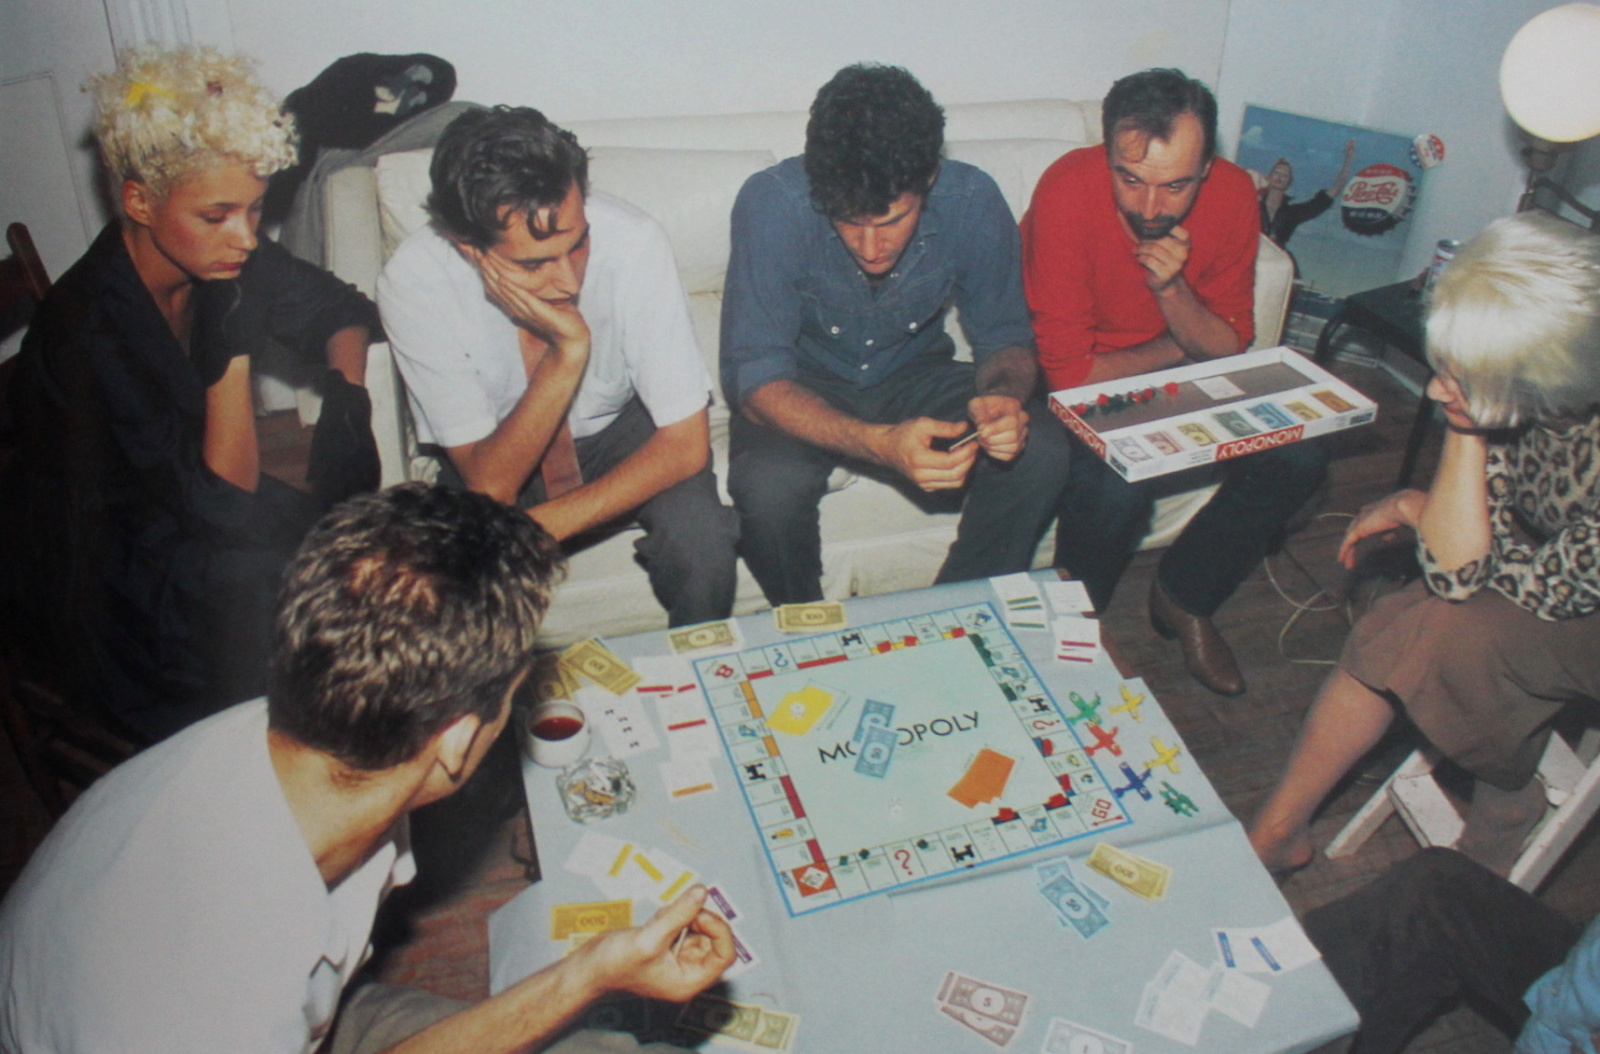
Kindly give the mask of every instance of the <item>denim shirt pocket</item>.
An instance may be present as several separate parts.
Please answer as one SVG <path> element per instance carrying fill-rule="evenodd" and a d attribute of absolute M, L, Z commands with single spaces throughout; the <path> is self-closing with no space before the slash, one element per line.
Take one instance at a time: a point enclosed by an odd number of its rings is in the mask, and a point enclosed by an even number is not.
<path fill-rule="evenodd" d="M 863 348 L 863 334 L 868 327 L 870 317 L 856 304 L 860 292 L 849 290 L 826 278 L 814 278 L 799 289 L 802 305 L 802 331 L 811 338 L 812 345 L 827 361 L 830 369 L 844 373 L 860 359 Z"/>
<path fill-rule="evenodd" d="M 916 340 L 922 333 L 942 330 L 944 314 L 954 295 L 955 273 L 940 269 L 915 275 L 888 292 L 889 296 L 877 313 L 881 332 L 874 334 L 879 340 L 893 343 Z"/>

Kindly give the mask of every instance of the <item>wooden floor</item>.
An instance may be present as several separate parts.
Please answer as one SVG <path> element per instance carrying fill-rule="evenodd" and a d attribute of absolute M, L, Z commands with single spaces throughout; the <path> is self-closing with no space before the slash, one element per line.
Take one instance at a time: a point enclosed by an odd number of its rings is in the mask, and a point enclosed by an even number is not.
<path fill-rule="evenodd" d="M 1223 699 L 1198 688 L 1184 671 L 1177 646 L 1159 639 L 1150 629 L 1143 607 L 1159 552 L 1137 556 L 1103 621 L 1131 665 L 1146 679 L 1225 802 L 1240 819 L 1248 821 L 1277 777 L 1310 700 L 1349 631 L 1346 610 L 1328 597 L 1345 593 L 1346 575 L 1332 558 L 1349 515 L 1392 490 L 1404 438 L 1417 400 L 1378 369 L 1342 364 L 1337 371 L 1381 405 L 1377 424 L 1335 437 L 1336 458 L 1328 491 L 1304 528 L 1241 588 L 1216 617 L 1249 679 L 1249 692 L 1239 699 Z M 521 862 L 530 848 L 523 819 L 491 819 L 480 827 L 482 851 L 453 854 L 459 865 L 453 882 L 396 896 L 386 908 L 377 965 L 382 976 L 462 998 L 479 998 L 488 992 L 486 914 L 526 885 Z M 1283 892 L 1299 912 L 1357 888 L 1417 847 L 1397 821 L 1391 821 L 1353 858 L 1335 862 L 1322 858 L 1289 880 Z M 28 793 L 9 751 L 0 750 L 0 890 L 7 886 L 47 827 L 42 812 Z M 1600 910 L 1600 847 L 1590 832 L 1554 875 L 1540 896 L 1565 914 L 1585 922 Z M 1465 1007 L 1449 1015 L 1407 1048 L 1414 1054 L 1500 1054 L 1511 1049 L 1509 1042 Z M 1384 744 L 1326 807 L 1314 829 L 1323 846 L 1406 750 L 1406 743 Z M 280 421 L 272 425 L 280 439 L 264 443 L 264 459 L 286 478 L 303 472 L 303 434 Z M 1356 614 L 1393 580 L 1361 583 L 1349 614 Z M 1437 436 L 1425 453 L 1419 478 L 1426 479 L 1436 456 Z"/>

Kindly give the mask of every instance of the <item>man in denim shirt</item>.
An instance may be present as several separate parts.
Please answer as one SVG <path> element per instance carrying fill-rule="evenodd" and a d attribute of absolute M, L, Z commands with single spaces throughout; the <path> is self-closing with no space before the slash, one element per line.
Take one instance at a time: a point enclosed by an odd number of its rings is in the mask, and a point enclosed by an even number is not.
<path fill-rule="evenodd" d="M 944 112 L 908 71 L 890 67 L 852 65 L 824 85 L 812 106 L 804 157 L 787 160 L 748 179 L 734 207 L 721 336 L 723 388 L 733 407 L 729 488 L 741 520 L 741 553 L 772 605 L 821 599 L 819 504 L 832 468 L 846 460 L 890 470 L 949 508 L 965 494 L 961 525 L 937 581 L 954 581 L 1027 569 L 1066 477 L 1066 436 L 1042 403 L 1027 307 L 1023 297 L 1018 230 L 993 179 L 973 167 L 941 159 Z M 958 306 L 975 362 L 957 362 L 943 319 L 950 305 Z M 950 447 L 975 429 L 975 441 Z"/>

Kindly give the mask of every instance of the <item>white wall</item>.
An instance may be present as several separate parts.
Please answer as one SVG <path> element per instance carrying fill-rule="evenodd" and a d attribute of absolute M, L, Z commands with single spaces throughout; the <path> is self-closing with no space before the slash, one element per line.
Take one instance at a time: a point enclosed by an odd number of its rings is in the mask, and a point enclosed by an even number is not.
<path fill-rule="evenodd" d="M 1214 83 L 1221 65 L 1230 0 L 834 0 L 600 0 L 582 4 L 549 0 L 482 0 L 469 6 L 430 0 L 5 0 L 0 3 L 0 78 L 48 70 L 54 73 L 69 137 L 76 141 L 88 130 L 89 108 L 76 86 L 113 62 L 107 7 L 123 26 L 142 12 L 192 24 L 199 40 L 231 41 L 259 61 L 264 81 L 281 93 L 291 92 L 345 54 L 431 52 L 454 62 L 460 75 L 457 99 L 537 105 L 558 120 L 801 109 L 832 72 L 851 61 L 878 60 L 906 65 L 944 102 L 962 102 L 1033 97 L 1098 98 L 1118 75 L 1152 65 L 1176 65 Z M 95 187 L 91 152 L 73 148 L 73 189 L 84 204 L 90 234 L 106 218 Z M 28 203 L 0 187 L 0 217 L 28 215 Z M 62 241 L 82 245 L 84 232 L 70 232 Z"/>
<path fill-rule="evenodd" d="M 1219 135 L 1223 152 L 1232 156 L 1246 105 L 1254 104 L 1330 121 L 1352 123 L 1367 112 L 1385 49 L 1381 46 L 1392 10 L 1400 0 L 1346 0 L 1340 3 L 1306 2 L 1302 0 L 1232 0 L 1220 82 L 1217 86 L 1219 109 Z"/>
<path fill-rule="evenodd" d="M 1551 0 L 1405 0 L 1396 6 L 1377 89 L 1362 123 L 1393 125 L 1397 130 L 1436 133 L 1447 143 L 1447 161 L 1427 174 L 1428 185 L 1415 219 L 1417 226 L 1408 245 L 1404 272 L 1419 272 L 1431 258 L 1434 243 L 1441 238 L 1469 238 L 1491 220 L 1513 212 L 1527 172 L 1518 155 L 1523 140 L 1498 99 L 1499 60 L 1511 38 L 1530 17 L 1557 4 Z"/>
<path fill-rule="evenodd" d="M 18 220 L 27 224 L 49 275 L 58 275 L 84 251 L 91 216 L 86 216 L 75 193 L 71 154 L 62 133 L 58 85 L 48 72 L 0 80 L 0 144 L 27 144 L 26 150 L 0 150 L 0 227 Z M 21 203 L 14 212 L 3 200 L 15 200 Z M 0 249 L 1 256 L 10 250 Z"/>
<path fill-rule="evenodd" d="M 92 74 L 110 67 L 112 55 L 104 8 L 98 0 L 3 0 L 0 4 L 0 84 L 11 85 L 11 91 L 0 90 L 0 105 L 5 105 L 4 127 L 33 129 L 26 144 L 4 139 L 7 178 L 0 179 L 0 225 L 20 220 L 29 224 L 51 276 L 57 275 L 83 251 L 104 217 L 95 199 L 95 162 L 93 152 L 83 143 L 92 111 L 78 86 Z M 34 76 L 52 74 L 55 100 L 41 100 Z M 43 163 L 28 173 L 16 172 L 35 154 Z M 64 163 L 72 176 L 64 186 L 55 174 Z M 42 190 L 48 198 L 41 204 L 37 199 Z M 57 124 L 59 112 L 60 130 L 46 131 Z"/>
<path fill-rule="evenodd" d="M 1225 145 L 1233 142 L 1246 103 L 1405 134 L 1435 133 L 1446 143 L 1446 162 L 1427 172 L 1401 274 L 1415 274 L 1427 264 L 1437 239 L 1470 237 L 1489 221 L 1513 211 L 1526 174 L 1517 152 L 1522 144 L 1498 97 L 1498 66 L 1506 44 L 1525 21 L 1561 0 L 1351 0 L 1336 4 L 1299 0 L 1233 0 L 1219 98 Z"/>
<path fill-rule="evenodd" d="M 1516 136 L 1498 101 L 1495 78 L 1500 52 L 1521 23 L 1556 0 L 974 0 L 593 0 L 580 4 L 550 0 L 482 0 L 469 6 L 428 0 L 162 0 L 189 6 L 201 23 L 228 27 L 238 47 L 258 58 L 265 81 L 282 93 L 304 84 L 338 57 L 355 52 L 434 52 L 457 64 L 460 99 L 538 105 L 559 120 L 804 108 L 821 82 L 847 62 L 870 59 L 906 64 L 946 103 L 1033 97 L 1095 98 L 1123 73 L 1153 65 L 1176 65 L 1219 87 L 1224 151 L 1230 150 L 1246 102 L 1406 133 L 1433 132 L 1446 140 L 1448 160 L 1429 173 L 1405 267 L 1420 270 L 1437 238 L 1466 236 L 1512 208 L 1522 179 Z M 0 3 L 0 80 L 53 71 L 68 137 L 75 144 L 87 128 L 88 108 L 76 85 L 112 62 L 104 0 L 5 0 Z M 87 207 L 89 234 L 102 217 L 93 193 L 91 154 L 75 145 L 69 151 L 75 191 Z M 26 214 L 27 205 L 0 185 L 0 218 Z M 84 230 L 46 237 L 81 244 Z"/>
<path fill-rule="evenodd" d="M 237 45 L 261 57 L 267 80 L 285 91 L 308 81 L 331 61 L 349 52 L 433 52 L 455 63 L 460 79 L 458 98 L 535 105 L 558 120 L 801 109 L 836 68 L 861 59 L 905 64 L 944 102 L 963 102 L 1034 97 L 1096 98 L 1122 73 L 1154 64 L 1180 65 L 1211 81 L 1220 64 L 1229 0 L 890 0 L 598 0 L 582 4 L 549 0 L 481 0 L 469 7 L 418 0 L 357 0 L 331 5 L 322 0 L 229 0 Z"/>

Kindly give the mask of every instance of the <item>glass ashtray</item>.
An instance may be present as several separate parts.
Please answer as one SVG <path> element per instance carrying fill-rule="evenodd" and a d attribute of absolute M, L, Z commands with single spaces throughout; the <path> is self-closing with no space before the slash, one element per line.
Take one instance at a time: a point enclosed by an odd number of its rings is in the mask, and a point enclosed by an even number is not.
<path fill-rule="evenodd" d="M 557 785 L 565 811 L 572 820 L 585 824 L 625 813 L 636 796 L 636 788 L 626 764 L 622 760 L 611 758 L 589 758 L 561 771 L 557 777 Z"/>

